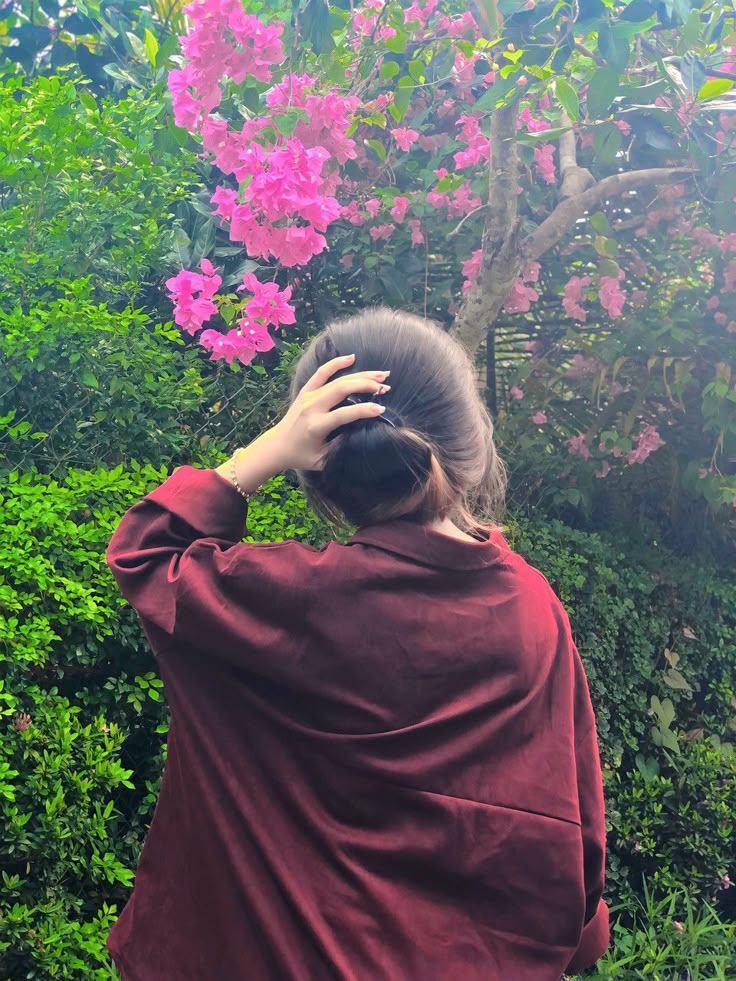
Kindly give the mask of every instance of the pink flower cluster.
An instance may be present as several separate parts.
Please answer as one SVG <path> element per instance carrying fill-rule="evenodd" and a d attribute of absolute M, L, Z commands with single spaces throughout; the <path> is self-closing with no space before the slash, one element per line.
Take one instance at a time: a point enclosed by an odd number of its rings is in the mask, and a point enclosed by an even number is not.
<path fill-rule="evenodd" d="M 649 455 L 665 445 L 665 441 L 661 437 L 657 429 L 651 425 L 645 424 L 638 435 L 633 437 L 636 447 L 627 454 L 627 462 L 630 464 L 641 464 L 647 459 Z"/>
<path fill-rule="evenodd" d="M 534 158 L 537 172 L 540 178 L 548 184 L 555 184 L 556 180 L 556 169 L 554 160 L 555 146 L 549 143 L 546 143 L 534 148 Z"/>
<path fill-rule="evenodd" d="M 445 192 L 432 189 L 426 194 L 426 202 L 436 208 L 445 207 L 449 218 L 456 217 L 462 217 L 471 213 L 482 205 L 481 199 L 473 193 L 470 182 L 465 182 L 453 191 Z M 449 175 L 449 171 L 445 168 L 440 168 L 434 172 L 440 181 Z"/>
<path fill-rule="evenodd" d="M 458 119 L 456 125 L 462 127 L 456 138 L 458 142 L 467 144 L 467 149 L 455 152 L 454 159 L 457 167 L 462 168 L 475 165 L 482 162 L 487 162 L 490 157 L 490 140 L 481 133 L 479 120 L 475 117 L 464 115 Z"/>
<path fill-rule="evenodd" d="M 541 267 L 538 262 L 529 262 L 523 270 L 522 275 L 518 278 L 504 304 L 504 310 L 508 313 L 530 312 L 531 304 L 539 298 L 538 292 L 527 283 L 537 283 Z"/>
<path fill-rule="evenodd" d="M 257 353 L 271 350 L 275 345 L 267 327 L 295 323 L 295 310 L 288 302 L 291 297 L 291 287 L 281 291 L 276 283 L 262 283 L 251 273 L 245 276 L 240 290 L 247 289 L 253 296 L 245 305 L 244 316 L 238 321 L 238 327 L 225 334 L 213 329 L 203 331 L 200 340 L 203 347 L 211 352 L 211 360 L 224 360 L 231 364 L 236 359 L 243 364 L 249 364 Z"/>
<path fill-rule="evenodd" d="M 203 259 L 201 263 L 202 274 L 183 270 L 165 282 L 174 303 L 174 321 L 182 329 L 193 336 L 218 310 L 213 298 L 222 284 L 222 278 L 217 273 L 215 268 L 209 260 Z"/>
<path fill-rule="evenodd" d="M 592 282 L 591 277 L 586 275 L 582 277 L 576 276 L 572 276 L 568 281 L 565 287 L 562 303 L 566 315 L 582 322 L 585 322 L 587 318 L 587 312 L 581 304 L 584 299 L 584 294 Z"/>
<path fill-rule="evenodd" d="M 626 295 L 620 287 L 620 280 L 623 279 L 623 272 L 620 272 L 618 278 L 607 276 L 601 276 L 599 286 L 599 302 L 607 312 L 611 318 L 616 318 L 621 315 L 626 299 Z"/>
<path fill-rule="evenodd" d="M 204 114 L 219 105 L 222 97 L 220 82 L 226 75 L 236 84 L 242 83 L 248 75 L 267 83 L 271 77 L 271 67 L 282 63 L 286 57 L 280 40 L 284 25 L 278 20 L 266 26 L 254 15 L 245 12 L 239 0 L 201 0 L 184 8 L 192 27 L 182 39 L 182 51 L 187 61 L 184 68 L 171 71 L 168 80 L 177 125 L 198 132 Z"/>
<path fill-rule="evenodd" d="M 470 258 L 463 263 L 462 268 L 462 273 L 465 278 L 462 289 L 463 293 L 468 293 L 475 283 L 482 267 L 482 249 L 478 249 L 473 252 Z"/>
<path fill-rule="evenodd" d="M 327 243 L 323 233 L 341 214 L 341 207 L 333 196 L 324 194 L 325 179 L 322 173 L 328 154 L 322 147 L 307 148 L 296 138 L 267 150 L 255 141 L 243 152 L 241 164 L 235 172 L 238 182 L 249 180 L 242 194 L 243 202 L 238 204 L 237 193 L 230 189 L 218 188 L 211 200 L 217 207 L 214 214 L 230 221 L 229 235 L 232 241 L 243 243 L 249 255 L 266 259 L 273 257 L 288 267 L 303 265 L 326 248 Z M 286 224 L 275 225 L 284 219 Z"/>
<path fill-rule="evenodd" d="M 587 462 L 591 457 L 591 452 L 588 444 L 586 434 L 580 433 L 568 439 L 566 443 L 570 455 L 578 456 Z"/>

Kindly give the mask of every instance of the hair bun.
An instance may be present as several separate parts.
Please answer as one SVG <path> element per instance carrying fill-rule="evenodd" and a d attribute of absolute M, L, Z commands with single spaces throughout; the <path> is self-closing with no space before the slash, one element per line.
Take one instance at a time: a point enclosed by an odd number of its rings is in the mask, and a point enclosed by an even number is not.
<path fill-rule="evenodd" d="M 352 490 L 361 489 L 372 492 L 386 490 L 397 496 L 410 495 L 425 483 L 432 471 L 432 449 L 426 441 L 411 431 L 388 419 L 377 418 L 357 421 L 338 431 L 332 445 L 322 473 L 325 479 L 334 487 L 349 485 Z"/>

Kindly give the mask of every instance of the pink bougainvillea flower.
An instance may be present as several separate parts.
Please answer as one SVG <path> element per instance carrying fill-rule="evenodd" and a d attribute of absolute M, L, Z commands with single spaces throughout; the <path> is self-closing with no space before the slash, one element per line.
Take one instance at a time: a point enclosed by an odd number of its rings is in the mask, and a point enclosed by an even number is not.
<path fill-rule="evenodd" d="M 395 225 L 387 223 L 369 228 L 369 234 L 374 242 L 388 240 L 395 231 Z"/>
<path fill-rule="evenodd" d="M 531 308 L 531 303 L 535 301 L 539 298 L 538 292 L 532 287 L 526 285 L 521 278 L 518 278 L 504 304 L 504 310 L 509 313 L 529 312 Z"/>
<path fill-rule="evenodd" d="M 630 464 L 642 464 L 649 456 L 649 455 L 665 445 L 665 441 L 661 437 L 657 429 L 653 426 L 648 424 L 643 426 L 639 434 L 632 439 L 637 443 L 636 447 L 627 454 L 627 462 Z"/>
<path fill-rule="evenodd" d="M 546 414 L 542 411 L 538 411 L 532 416 L 532 420 L 534 424 L 539 426 L 547 424 L 548 418 Z"/>
<path fill-rule="evenodd" d="M 524 392 L 517 386 L 515 385 L 511 388 L 509 393 L 514 400 L 520 400 L 524 398 Z"/>
<path fill-rule="evenodd" d="M 209 201 L 218 207 L 211 213 L 216 216 L 231 220 L 233 215 L 233 211 L 237 203 L 238 195 L 236 190 L 222 186 L 218 186 Z"/>
<path fill-rule="evenodd" d="M 307 91 L 317 83 L 317 78 L 307 74 L 301 75 L 287 73 L 280 82 L 272 87 L 266 94 L 265 99 L 266 103 L 270 108 L 285 107 L 305 108 Z"/>
<path fill-rule="evenodd" d="M 586 434 L 580 433 L 573 437 L 569 438 L 566 442 L 570 455 L 578 456 L 585 460 L 591 459 L 591 453 L 587 441 Z"/>
<path fill-rule="evenodd" d="M 375 218 L 381 206 L 381 202 L 377 198 L 372 198 L 365 202 L 365 209 L 371 219 Z"/>
<path fill-rule="evenodd" d="M 322 252 L 327 246 L 327 239 L 312 228 L 292 225 L 285 228 L 274 228 L 272 234 L 271 254 L 286 267 L 306 265 L 314 256 Z"/>
<path fill-rule="evenodd" d="M 177 325 L 190 334 L 196 333 L 218 310 L 213 298 L 223 281 L 209 260 L 203 258 L 201 266 L 202 273 L 183 270 L 165 282 L 174 303 L 174 320 Z"/>
<path fill-rule="evenodd" d="M 391 133 L 398 147 L 405 152 L 409 152 L 412 145 L 419 138 L 419 132 L 410 128 L 394 128 Z"/>
<path fill-rule="evenodd" d="M 609 276 L 601 276 L 599 287 L 599 301 L 611 318 L 616 318 L 620 316 L 626 301 L 626 295 L 621 289 L 619 280 L 623 275 L 621 272 L 619 279 Z"/>
<path fill-rule="evenodd" d="M 465 277 L 465 281 L 462 288 L 464 293 L 467 293 L 473 286 L 481 269 L 483 256 L 482 249 L 478 249 L 473 252 L 470 258 L 463 263 L 462 268 L 462 273 Z"/>
<path fill-rule="evenodd" d="M 490 140 L 484 136 L 480 129 L 480 122 L 476 117 L 464 115 L 458 119 L 456 125 L 462 128 L 457 136 L 458 142 L 467 143 L 467 149 L 459 151 L 454 154 L 454 159 L 457 167 L 461 168 L 475 165 L 490 158 Z"/>
<path fill-rule="evenodd" d="M 600 369 L 600 361 L 596 358 L 588 358 L 580 354 L 576 354 L 573 358 L 569 367 L 566 373 L 567 377 L 578 379 L 591 375 Z"/>
<path fill-rule="evenodd" d="M 528 106 L 523 109 L 518 118 L 517 124 L 517 128 L 520 129 L 525 125 L 529 133 L 536 133 L 545 131 L 552 128 L 551 123 L 546 120 L 535 118 L 532 114 Z"/>
<path fill-rule="evenodd" d="M 244 343 L 242 337 L 236 328 L 225 334 L 213 329 L 204 330 L 199 341 L 205 349 L 211 351 L 211 361 L 224 360 L 231 365 L 235 359 L 244 364 L 250 363 L 256 355 L 255 349 Z"/>
<path fill-rule="evenodd" d="M 254 297 L 245 304 L 245 311 L 249 321 L 258 321 L 267 325 L 279 326 L 283 324 L 289 325 L 295 323 L 295 309 L 288 302 L 292 294 L 291 286 L 281 291 L 276 283 L 261 283 L 253 273 L 249 273 L 244 276 L 243 283 L 239 290 L 247 289 Z"/>
<path fill-rule="evenodd" d="M 419 219 L 409 219 L 408 226 L 411 232 L 411 244 L 415 246 L 423 245 L 425 241 L 424 235 L 422 231 L 421 222 Z"/>
<path fill-rule="evenodd" d="M 409 204 L 409 199 L 404 196 L 397 196 L 394 200 L 394 204 L 390 211 L 390 214 L 394 221 L 400 224 L 404 221 Z"/>
<path fill-rule="evenodd" d="M 554 184 L 556 181 L 556 169 L 554 160 L 555 146 L 552 144 L 546 143 L 534 148 L 534 159 L 538 175 L 548 184 Z"/>
<path fill-rule="evenodd" d="M 609 474 L 611 469 L 610 464 L 607 460 L 603 460 L 601 464 L 600 468 L 594 472 L 594 476 L 599 479 L 603 479 Z"/>
<path fill-rule="evenodd" d="M 351 200 L 348 205 L 343 207 L 341 212 L 340 217 L 355 226 L 359 226 L 365 224 L 365 217 L 361 211 L 356 200 Z"/>
<path fill-rule="evenodd" d="M 587 313 L 581 303 L 584 293 L 590 285 L 592 281 L 590 276 L 572 276 L 568 281 L 565 287 L 562 303 L 564 309 L 567 316 L 585 322 L 587 318 Z"/>

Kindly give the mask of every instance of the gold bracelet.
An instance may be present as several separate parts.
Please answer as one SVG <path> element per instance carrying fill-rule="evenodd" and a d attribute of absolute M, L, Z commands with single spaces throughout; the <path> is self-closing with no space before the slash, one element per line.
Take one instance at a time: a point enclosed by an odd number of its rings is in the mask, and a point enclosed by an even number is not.
<path fill-rule="evenodd" d="M 230 478 L 236 490 L 244 499 L 248 499 L 249 495 L 242 487 L 237 479 L 236 468 L 236 463 L 238 454 L 243 451 L 244 447 L 241 447 L 234 452 L 230 461 Z"/>

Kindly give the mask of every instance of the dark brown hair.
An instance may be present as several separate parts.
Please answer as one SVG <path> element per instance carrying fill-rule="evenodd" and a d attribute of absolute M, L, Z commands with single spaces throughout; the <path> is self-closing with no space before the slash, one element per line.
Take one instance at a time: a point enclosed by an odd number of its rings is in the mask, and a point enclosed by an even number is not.
<path fill-rule="evenodd" d="M 382 402 L 386 407 L 385 415 L 351 424 L 334 431 L 323 470 L 299 473 L 305 492 L 316 510 L 336 522 L 362 526 L 404 517 L 423 522 L 448 517 L 469 531 L 498 517 L 505 488 L 505 470 L 494 448 L 491 420 L 478 392 L 472 364 L 460 345 L 437 324 L 404 312 L 377 307 L 333 323 L 315 338 L 298 362 L 292 385 L 292 400 L 320 365 L 340 355 L 355 354 L 355 363 L 348 371 L 389 370 L 391 390 L 380 400 L 370 394 L 355 398 Z"/>

